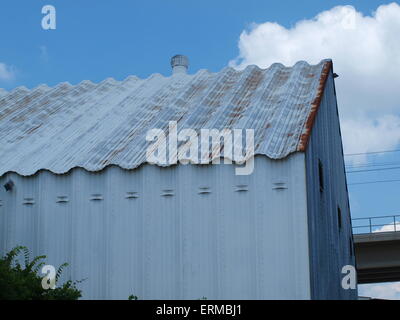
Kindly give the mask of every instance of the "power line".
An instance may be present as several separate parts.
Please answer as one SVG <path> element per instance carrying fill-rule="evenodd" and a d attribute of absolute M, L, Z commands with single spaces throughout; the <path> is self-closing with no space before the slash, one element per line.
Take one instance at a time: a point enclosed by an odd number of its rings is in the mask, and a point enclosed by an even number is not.
<path fill-rule="evenodd" d="M 351 183 L 347 184 L 350 186 L 351 185 L 361 185 L 366 184 L 383 183 L 396 182 L 400 182 L 400 179 L 396 179 L 392 180 L 384 180 L 370 181 L 355 183 Z"/>
<path fill-rule="evenodd" d="M 355 156 L 359 155 L 376 154 L 387 153 L 396 152 L 400 152 L 400 149 L 396 149 L 394 150 L 390 150 L 378 151 L 370 152 L 358 153 L 348 154 L 344 154 L 344 156 Z"/>
<path fill-rule="evenodd" d="M 348 171 L 345 173 L 353 173 L 364 172 L 381 171 L 397 169 L 400 169 L 400 167 L 393 167 L 389 168 L 384 168 L 372 169 L 358 170 Z"/>

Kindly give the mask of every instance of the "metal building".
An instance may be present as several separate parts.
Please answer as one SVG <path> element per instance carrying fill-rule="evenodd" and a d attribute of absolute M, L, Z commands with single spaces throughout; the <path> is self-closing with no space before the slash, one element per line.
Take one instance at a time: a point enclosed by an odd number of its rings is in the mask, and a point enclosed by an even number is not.
<path fill-rule="evenodd" d="M 172 59 L 173 74 L 167 78 L 157 73 L 146 79 L 129 77 L 123 81 L 109 79 L 97 84 L 87 81 L 74 85 L 62 83 L 52 88 L 44 85 L 31 89 L 20 87 L 9 92 L 0 89 L 0 254 L 17 245 L 27 245 L 35 255 L 46 254 L 48 263 L 57 266 L 64 262 L 71 264 L 64 272 L 64 279 L 87 279 L 80 284 L 85 299 L 127 299 L 131 293 L 142 299 L 284 299 L 352 299 L 357 297 L 357 290 L 344 290 L 341 285 L 343 265 L 355 265 L 349 207 L 332 65 L 329 59 L 314 66 L 300 61 L 290 68 L 277 63 L 264 70 L 252 65 L 241 71 L 226 68 L 215 74 L 202 69 L 194 74 L 187 74 L 188 60 L 178 55 Z M 176 121 L 178 129 L 254 129 L 254 172 L 249 175 L 235 175 L 236 164 L 205 165 L 201 164 L 153 165 L 146 162 L 146 134 L 153 128 L 167 129 L 170 121 Z"/>

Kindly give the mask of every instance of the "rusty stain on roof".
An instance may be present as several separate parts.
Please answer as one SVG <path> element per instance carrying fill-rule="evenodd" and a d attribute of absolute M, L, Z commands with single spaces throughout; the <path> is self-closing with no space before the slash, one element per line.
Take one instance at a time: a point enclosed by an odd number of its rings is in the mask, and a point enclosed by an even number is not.
<path fill-rule="evenodd" d="M 325 83 L 332 67 L 332 60 L 323 60 L 315 66 L 302 61 L 289 68 L 277 63 L 266 69 L 250 66 L 240 71 L 228 67 L 215 74 L 202 69 L 193 75 L 176 74 L 167 78 L 157 73 L 144 80 L 131 76 L 120 82 L 110 78 L 96 84 L 86 80 L 76 85 L 61 83 L 54 87 L 42 85 L 30 90 L 22 86 L 8 92 L 0 88 L 0 176 L 11 171 L 30 176 L 39 170 L 44 169 L 60 174 L 65 173 L 75 167 L 80 167 L 90 171 L 98 171 L 109 165 L 117 165 L 126 169 L 133 169 L 146 162 L 146 151 L 149 144 L 145 138 L 148 130 L 155 128 L 167 130 L 169 121 L 177 121 L 179 129 L 190 128 L 198 132 L 202 129 L 254 129 L 255 153 L 264 155 L 272 159 L 281 159 L 294 152 L 305 151 L 314 120 L 324 91 Z"/>
<path fill-rule="evenodd" d="M 303 152 L 306 150 L 309 139 L 318 110 L 322 99 L 327 79 L 332 69 L 332 61 L 327 61 L 324 66 L 322 71 L 320 75 L 319 84 L 316 96 L 314 100 L 311 105 L 311 109 L 308 116 L 304 129 L 304 133 L 300 137 L 300 139 L 297 150 Z"/>

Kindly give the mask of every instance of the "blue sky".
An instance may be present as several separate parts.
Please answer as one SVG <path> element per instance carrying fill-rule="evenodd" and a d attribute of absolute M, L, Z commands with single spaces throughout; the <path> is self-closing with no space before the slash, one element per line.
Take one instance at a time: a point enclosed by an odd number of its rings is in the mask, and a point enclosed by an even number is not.
<path fill-rule="evenodd" d="M 84 79 L 100 81 L 108 77 L 122 79 L 131 74 L 144 77 L 157 72 L 166 75 L 170 74 L 169 59 L 174 53 L 183 53 L 190 57 L 192 71 L 204 68 L 214 71 L 219 70 L 238 54 L 238 41 L 241 32 L 253 23 L 261 23 L 265 21 L 276 21 L 288 28 L 303 18 L 311 18 L 322 11 L 337 5 L 349 3 L 344 1 L 262 1 L 258 0 L 236 1 L 185 1 L 181 0 L 165 1 L 132 1 L 122 0 L 116 1 L 94 0 L 77 1 L 53 0 L 2 0 L 0 6 L 0 25 L 1 29 L 0 60 L 14 66 L 17 73 L 16 82 L 0 84 L 9 89 L 19 85 L 33 87 L 41 83 L 52 85 L 65 81 L 75 84 Z M 53 4 L 57 11 L 57 30 L 45 30 L 41 29 L 42 5 Z M 385 1 L 363 1 L 351 1 L 359 11 L 369 13 Z"/>
<path fill-rule="evenodd" d="M 0 87 L 10 89 L 22 85 L 31 88 L 43 83 L 53 85 L 65 81 L 75 84 L 86 79 L 98 82 L 108 77 L 122 79 L 132 74 L 144 77 L 156 72 L 166 75 L 170 74 L 169 58 L 178 52 L 189 55 L 191 64 L 190 69 L 193 73 L 202 67 L 216 72 L 224 67 L 239 54 L 238 44 L 241 33 L 245 30 L 251 30 L 254 23 L 275 22 L 287 28 L 293 28 L 298 21 L 305 19 L 311 19 L 324 10 L 329 10 L 335 6 L 349 4 L 365 15 L 371 15 L 376 8 L 391 1 L 284 1 L 190 1 L 177 0 L 171 1 L 110 1 L 96 0 L 74 1 L 46 0 L 48 1 L 3 0 L 0 5 L 0 28 L 1 32 L 0 51 L 0 63 L 6 63 L 15 75 L 13 79 L 0 81 Z M 349 186 L 353 217 L 359 217 L 400 213 L 398 198 L 399 183 L 387 183 Z M 349 175 L 349 182 L 353 182 L 400 178 L 400 170 L 360 173 Z M 57 11 L 57 30 L 45 30 L 41 29 L 42 7 L 46 4 L 53 4 Z M 400 161 L 400 153 L 370 156 L 367 161 L 387 162 Z"/>
<path fill-rule="evenodd" d="M 340 5 L 352 5 L 359 14 L 369 17 L 380 6 L 394 1 L 330 1 L 313 0 L 303 1 L 219 0 L 185 1 L 181 0 L 137 1 L 118 0 L 114 1 L 98 0 L 71 1 L 59 0 L 2 0 L 0 4 L 0 86 L 8 90 L 22 85 L 32 88 L 42 83 L 52 86 L 64 81 L 76 84 L 83 80 L 101 81 L 109 76 L 121 80 L 132 74 L 144 78 L 153 73 L 170 74 L 169 58 L 178 52 L 190 57 L 190 73 L 202 68 L 218 71 L 230 63 L 239 67 L 243 63 L 256 63 L 265 68 L 272 62 L 292 63 L 297 59 L 311 60 L 326 58 L 332 52 L 334 63 L 341 76 L 337 80 L 339 107 L 343 124 L 347 152 L 368 152 L 400 148 L 399 111 L 397 89 L 387 88 L 387 82 L 393 82 L 385 70 L 390 69 L 381 62 L 392 59 L 392 69 L 398 74 L 400 64 L 398 51 L 388 33 L 393 29 L 398 37 L 400 26 L 396 24 L 398 11 L 396 7 L 388 8 L 381 16 L 385 23 L 369 25 L 369 19 L 359 17 L 360 37 L 362 42 L 374 41 L 368 35 L 375 30 L 383 30 L 384 38 L 372 43 L 370 47 L 377 47 L 380 53 L 392 50 L 393 55 L 366 55 L 361 51 L 350 58 L 357 49 L 357 45 L 352 47 L 353 36 L 327 29 L 314 42 L 312 33 L 323 29 L 313 18 L 323 11 L 330 11 L 329 17 L 339 16 L 331 8 Z M 359 185 L 349 185 L 352 213 L 354 217 L 400 214 L 399 190 L 400 182 Z M 258 31 L 272 30 L 269 22 L 274 22 L 287 29 L 275 31 L 285 36 L 287 32 L 292 35 L 277 43 L 266 43 L 257 57 L 245 49 L 257 51 L 260 44 L 257 39 Z M 389 179 L 400 179 L 400 170 L 381 171 L 349 174 L 349 183 Z M 353 165 L 389 162 L 400 162 L 400 152 L 364 157 L 347 157 Z M 41 26 L 41 8 L 48 3 L 56 7 L 57 13 L 57 30 L 43 30 Z M 283 54 L 269 55 L 269 51 L 279 46 L 285 54 L 285 41 L 295 43 L 299 38 L 304 45 L 288 58 Z M 358 62 L 357 54 L 365 61 L 369 73 L 360 73 L 359 68 L 352 69 Z M 377 86 L 379 82 L 384 84 L 375 96 L 364 94 Z M 308 19 L 307 27 L 298 27 L 297 22 Z M 365 76 L 376 81 L 371 83 L 359 79 Z M 1 63 L 7 69 L 1 78 Z M 327 39 L 336 47 L 325 46 Z M 346 37 L 350 39 L 347 46 L 342 44 Z M 247 30 L 248 37 L 239 38 Z M 326 49 L 314 52 L 318 46 Z M 359 85 L 350 90 L 356 81 Z"/>

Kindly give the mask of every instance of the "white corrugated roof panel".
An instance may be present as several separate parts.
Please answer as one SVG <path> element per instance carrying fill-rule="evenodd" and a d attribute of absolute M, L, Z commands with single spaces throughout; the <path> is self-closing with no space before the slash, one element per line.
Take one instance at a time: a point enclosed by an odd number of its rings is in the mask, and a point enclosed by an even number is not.
<path fill-rule="evenodd" d="M 64 173 L 75 167 L 82 167 L 90 171 L 97 171 L 112 164 L 128 169 L 135 168 L 146 161 L 146 150 L 149 144 L 145 139 L 148 130 L 154 128 L 167 129 L 169 121 L 177 121 L 179 128 L 206 129 L 255 129 L 255 154 L 262 154 L 274 159 L 281 159 L 296 151 L 304 151 L 312 124 L 323 90 L 326 77 L 331 68 L 331 60 L 324 60 L 315 66 L 302 61 L 289 68 L 277 63 L 264 70 L 252 65 L 241 71 L 226 68 L 215 74 L 202 69 L 193 75 L 179 74 L 169 77 L 156 74 L 144 80 L 132 76 L 122 81 L 107 79 L 97 84 L 85 81 L 73 86 L 64 82 L 52 88 L 42 85 L 31 90 L 21 87 L 8 92 L 0 89 L 0 175 L 10 171 L 30 176 L 42 168 L 57 173 Z"/>

